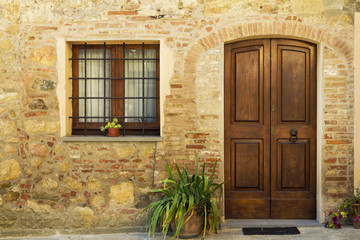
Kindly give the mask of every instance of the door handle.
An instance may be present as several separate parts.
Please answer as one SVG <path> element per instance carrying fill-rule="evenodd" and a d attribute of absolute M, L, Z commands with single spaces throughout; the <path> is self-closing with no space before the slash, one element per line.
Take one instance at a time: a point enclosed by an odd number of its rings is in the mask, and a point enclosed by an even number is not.
<path fill-rule="evenodd" d="M 289 140 L 291 143 L 295 143 L 297 140 L 297 138 L 298 130 L 294 128 L 292 128 L 292 130 L 291 128 L 289 132 L 290 134 Z"/>

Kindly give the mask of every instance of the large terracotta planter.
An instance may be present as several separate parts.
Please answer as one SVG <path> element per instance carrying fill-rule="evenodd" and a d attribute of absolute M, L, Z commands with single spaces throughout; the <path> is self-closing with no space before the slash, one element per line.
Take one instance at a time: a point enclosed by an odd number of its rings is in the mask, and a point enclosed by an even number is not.
<path fill-rule="evenodd" d="M 120 128 L 108 128 L 108 136 L 111 137 L 118 137 L 121 135 L 119 134 Z"/>
<path fill-rule="evenodd" d="M 353 213 L 354 213 L 352 217 L 353 225 L 355 229 L 360 229 L 360 220 L 359 218 L 357 222 L 353 220 L 356 218 L 359 216 L 360 216 L 360 204 L 352 204 Z"/>
<path fill-rule="evenodd" d="M 203 226 L 204 218 L 203 216 L 198 215 L 197 211 L 195 210 L 192 217 L 183 225 L 181 229 L 179 234 L 179 238 L 184 239 L 192 238 L 196 238 L 201 232 L 203 230 Z M 171 223 L 171 227 L 174 234 L 177 230 L 174 219 Z M 184 218 L 187 219 L 188 215 Z"/>

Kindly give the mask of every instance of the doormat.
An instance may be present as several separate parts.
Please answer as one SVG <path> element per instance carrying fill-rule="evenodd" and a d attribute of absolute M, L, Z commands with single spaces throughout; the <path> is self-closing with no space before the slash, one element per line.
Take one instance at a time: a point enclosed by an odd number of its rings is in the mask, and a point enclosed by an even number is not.
<path fill-rule="evenodd" d="M 285 235 L 300 234 L 299 229 L 298 231 L 297 227 L 282 227 L 284 228 L 278 227 L 280 228 L 243 228 L 243 234 L 246 235 Z"/>

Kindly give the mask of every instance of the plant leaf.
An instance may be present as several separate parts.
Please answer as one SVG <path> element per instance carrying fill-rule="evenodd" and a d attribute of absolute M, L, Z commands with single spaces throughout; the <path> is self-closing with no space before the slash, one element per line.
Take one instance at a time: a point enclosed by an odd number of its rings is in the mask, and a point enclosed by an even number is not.
<path fill-rule="evenodd" d="M 169 178 L 173 179 L 172 171 L 170 166 L 167 160 L 166 159 L 167 171 L 168 169 Z"/>
<path fill-rule="evenodd" d="M 216 204 L 212 199 L 210 202 L 212 207 L 213 213 L 213 227 L 212 225 L 213 229 L 212 228 L 213 232 L 216 232 L 216 227 L 218 216 L 218 209 Z"/>

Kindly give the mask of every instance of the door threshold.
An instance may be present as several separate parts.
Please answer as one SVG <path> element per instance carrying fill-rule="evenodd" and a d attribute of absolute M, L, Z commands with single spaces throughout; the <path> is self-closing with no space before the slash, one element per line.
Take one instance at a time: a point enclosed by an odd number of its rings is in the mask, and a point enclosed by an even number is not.
<path fill-rule="evenodd" d="M 312 219 L 309 220 L 305 219 L 228 219 L 225 221 L 226 222 L 221 224 L 221 229 L 228 228 L 228 229 L 250 227 L 287 227 L 291 226 L 296 227 L 316 227 L 321 226 L 323 225 L 316 220 Z"/>

